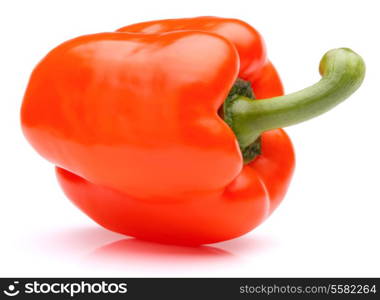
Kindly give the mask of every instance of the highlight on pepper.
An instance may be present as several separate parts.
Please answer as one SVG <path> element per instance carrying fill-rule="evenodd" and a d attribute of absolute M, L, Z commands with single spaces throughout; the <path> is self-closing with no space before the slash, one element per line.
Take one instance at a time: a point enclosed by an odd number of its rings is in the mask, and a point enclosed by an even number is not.
<path fill-rule="evenodd" d="M 212 17 L 152 21 L 130 25 L 111 32 L 81 36 L 65 42 L 48 53 L 34 69 L 25 93 L 21 110 L 21 125 L 26 138 L 38 153 L 56 166 L 56 174 L 63 191 L 74 204 L 97 223 L 110 230 L 138 238 L 165 243 L 192 245 L 208 244 L 235 238 L 248 232 L 265 220 L 282 201 L 291 179 L 294 167 L 294 153 L 290 139 L 282 128 L 308 120 L 329 110 L 347 98 L 358 89 L 364 78 L 365 66 L 361 57 L 349 48 L 330 49 L 322 58 L 319 68 L 322 77 L 319 82 L 298 92 L 284 95 L 281 81 L 275 68 L 266 55 L 263 39 L 254 28 L 241 20 Z"/>

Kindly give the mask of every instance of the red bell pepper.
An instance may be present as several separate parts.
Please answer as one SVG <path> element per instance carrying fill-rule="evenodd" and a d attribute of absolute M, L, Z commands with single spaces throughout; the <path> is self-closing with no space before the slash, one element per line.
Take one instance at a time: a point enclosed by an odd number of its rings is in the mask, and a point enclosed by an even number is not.
<path fill-rule="evenodd" d="M 320 63 L 321 81 L 313 86 L 296 93 L 284 96 L 281 82 L 275 69 L 267 58 L 263 40 L 255 29 L 240 20 L 209 17 L 154 21 L 124 27 L 115 32 L 86 35 L 67 41 L 54 49 L 35 67 L 26 91 L 21 112 L 22 126 L 26 138 L 41 155 L 56 165 L 58 179 L 67 196 L 83 211 L 99 224 L 111 230 L 139 238 L 168 243 L 195 245 L 218 242 L 239 236 L 251 230 L 265 220 L 281 201 L 285 194 L 294 169 L 294 155 L 291 141 L 281 127 L 291 125 L 321 114 L 345 99 L 358 88 L 364 77 L 364 64 L 360 56 L 348 49 L 330 50 Z"/>

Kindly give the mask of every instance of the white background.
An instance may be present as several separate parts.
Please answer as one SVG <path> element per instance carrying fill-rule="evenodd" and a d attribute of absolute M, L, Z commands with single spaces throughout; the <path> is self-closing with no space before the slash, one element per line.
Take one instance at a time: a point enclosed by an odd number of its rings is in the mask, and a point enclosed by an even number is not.
<path fill-rule="evenodd" d="M 0 1 L 0 187 L 0 276 L 248 276 L 252 277 L 273 276 L 380 276 L 379 252 L 380 202 L 380 156 L 379 131 L 380 101 L 379 96 L 380 78 L 379 1 L 204 1 L 38 1 Z M 56 182 L 52 165 L 37 155 L 22 136 L 19 121 L 19 110 L 28 78 L 35 64 L 52 48 L 66 40 L 83 34 L 114 30 L 127 24 L 153 19 L 199 16 L 210 15 L 240 18 L 258 29 L 266 40 L 269 56 L 279 70 L 287 92 L 298 90 L 317 81 L 319 60 L 326 50 L 337 47 L 350 47 L 363 56 L 367 65 L 367 76 L 360 90 L 346 102 L 330 112 L 316 119 L 288 129 L 296 150 L 297 160 L 296 171 L 289 192 L 279 209 L 262 225 L 251 233 L 235 240 L 198 248 L 167 246 L 134 240 L 102 229 L 83 214 L 66 199 Z"/>

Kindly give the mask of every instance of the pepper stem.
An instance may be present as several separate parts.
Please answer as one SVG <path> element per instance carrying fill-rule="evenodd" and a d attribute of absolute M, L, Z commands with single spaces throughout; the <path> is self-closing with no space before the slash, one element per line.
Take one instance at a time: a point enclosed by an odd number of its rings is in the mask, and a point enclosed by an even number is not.
<path fill-rule="evenodd" d="M 241 95 L 230 98 L 224 104 L 224 118 L 236 135 L 242 151 L 257 140 L 264 131 L 275 129 L 292 125 L 302 122 L 317 116 L 331 109 L 347 98 L 358 89 L 364 79 L 365 71 L 365 65 L 363 60 L 358 54 L 347 48 L 341 48 L 328 51 L 323 57 L 320 63 L 319 69 L 322 79 L 317 83 L 300 91 L 290 94 L 278 97 L 268 99 L 254 100 Z"/>

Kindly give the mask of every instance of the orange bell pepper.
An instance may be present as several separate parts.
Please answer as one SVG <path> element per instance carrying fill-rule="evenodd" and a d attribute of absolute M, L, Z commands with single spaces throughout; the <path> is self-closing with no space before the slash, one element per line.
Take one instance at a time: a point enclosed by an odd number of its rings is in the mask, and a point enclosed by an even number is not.
<path fill-rule="evenodd" d="M 21 115 L 23 132 L 34 148 L 44 157 L 56 165 L 56 174 L 65 193 L 80 209 L 105 228 L 134 237 L 168 243 L 195 245 L 218 242 L 239 236 L 251 230 L 267 218 L 283 199 L 294 169 L 294 155 L 291 142 L 285 132 L 279 128 L 309 119 L 333 107 L 356 90 L 364 78 L 364 64 L 360 56 L 348 49 L 336 49 L 327 53 L 321 61 L 322 80 L 314 86 L 296 93 L 284 96 L 281 82 L 275 69 L 267 58 L 263 40 L 256 30 L 240 20 L 211 17 L 154 21 L 124 27 L 115 32 L 86 35 L 68 41 L 53 49 L 37 66 L 33 72 L 24 97 Z"/>

